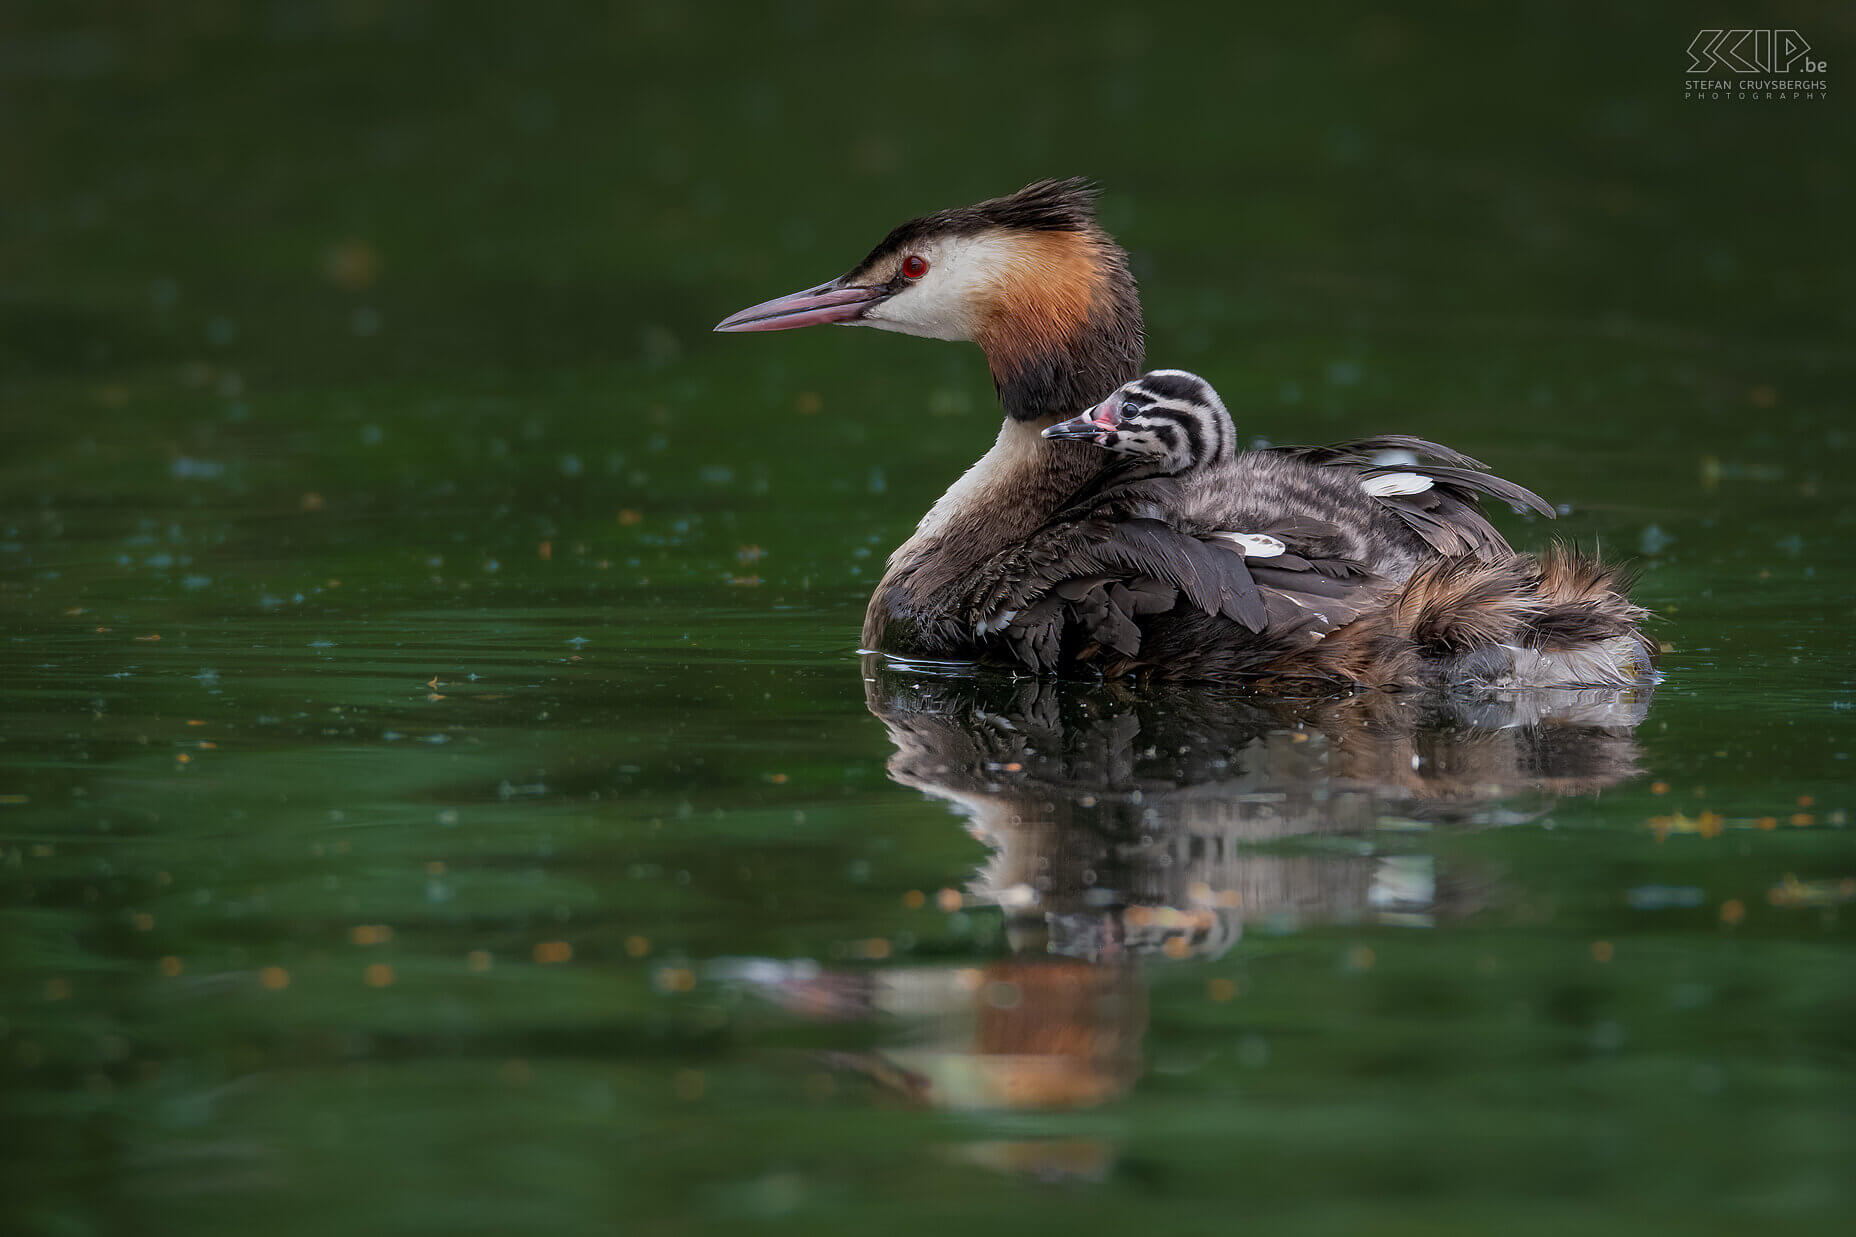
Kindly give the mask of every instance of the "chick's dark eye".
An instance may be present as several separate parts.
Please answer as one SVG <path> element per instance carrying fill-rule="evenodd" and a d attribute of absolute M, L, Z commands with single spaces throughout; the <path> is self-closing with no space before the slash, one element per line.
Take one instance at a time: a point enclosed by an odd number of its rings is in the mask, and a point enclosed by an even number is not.
<path fill-rule="evenodd" d="M 919 279 L 927 272 L 929 265 L 926 259 L 918 255 L 911 255 L 902 260 L 901 271 L 904 277 L 912 280 Z"/>

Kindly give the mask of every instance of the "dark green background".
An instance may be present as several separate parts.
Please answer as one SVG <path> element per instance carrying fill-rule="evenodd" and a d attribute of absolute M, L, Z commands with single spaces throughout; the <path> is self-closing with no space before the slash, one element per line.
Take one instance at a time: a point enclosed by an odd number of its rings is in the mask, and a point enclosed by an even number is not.
<path fill-rule="evenodd" d="M 1136 1229 L 1304 1232 L 1822 1231 L 1849 1215 L 1856 1007 L 1849 933 L 1853 601 L 1850 13 L 1834 5 L 1741 5 L 1719 21 L 1797 29 L 1829 63 L 1826 100 L 1684 102 L 1692 6 L 1459 6 L 447 5 L 355 3 L 19 4 L 0 22 L 0 1214 L 9 1233 L 615 1232 Z M 1204 372 L 1249 433 L 1287 442 L 1402 430 L 1450 443 L 1570 508 L 1559 530 L 1641 562 L 1668 676 L 1641 731 L 1645 777 L 1510 828 L 1397 843 L 1504 873 L 1489 907 L 1426 932 L 1359 922 L 1246 940 L 1219 959 L 1151 964 L 1147 1072 L 1127 1099 L 1080 1114 L 936 1114 L 813 1083 L 807 1052 L 849 1051 L 897 1032 L 783 1019 L 708 977 L 721 956 L 843 959 L 855 940 L 908 940 L 887 966 L 976 964 L 1006 952 L 997 911 L 908 911 L 903 892 L 961 886 L 986 853 L 945 806 L 890 783 L 852 650 L 881 558 L 993 434 L 994 398 L 976 350 L 862 331 L 720 338 L 707 329 L 734 308 L 838 274 L 901 218 L 1065 174 L 1093 175 L 1145 291 L 1152 362 Z M 1111 1148 L 1102 1180 L 1056 1184 L 980 1166 L 947 1148 L 1048 1137 Z M 1628 889 L 1701 889 L 1690 909 L 1631 910 Z M 1649 819 L 1723 813 L 1719 836 L 1655 835 Z M 1502 517 L 1517 543 L 1542 545 L 1548 528 Z M 1769 900 L 1792 875 L 1823 905 Z M 570 942 L 571 963 L 532 962 L 547 941 Z"/>

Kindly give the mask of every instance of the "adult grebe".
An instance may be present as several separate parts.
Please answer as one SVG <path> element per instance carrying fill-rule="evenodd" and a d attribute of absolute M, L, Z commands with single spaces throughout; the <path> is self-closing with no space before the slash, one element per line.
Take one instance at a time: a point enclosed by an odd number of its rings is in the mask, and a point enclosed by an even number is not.
<path fill-rule="evenodd" d="M 1174 679 L 1322 679 L 1387 684 L 1437 680 L 1541 684 L 1627 684 L 1649 672 L 1651 650 L 1612 570 L 1562 548 L 1542 558 L 1516 555 L 1476 506 L 1477 492 L 1553 514 L 1530 492 L 1482 472 L 1472 459 L 1414 438 L 1387 437 L 1327 447 L 1244 453 L 1242 475 L 1186 470 L 1163 485 L 1151 474 L 1140 501 L 1103 504 L 1083 523 L 1072 510 L 1119 474 L 1121 456 L 1050 428 L 1139 376 L 1145 349 L 1139 297 L 1124 251 L 1096 224 L 1092 187 L 1067 180 L 1037 182 L 1010 196 L 917 218 L 893 230 L 863 261 L 833 281 L 745 309 L 718 324 L 717 331 L 769 331 L 836 322 L 979 344 L 985 352 L 1006 416 L 995 445 L 941 497 L 891 559 L 866 613 L 864 645 L 903 655 L 983 658 L 1002 655 L 1047 672 L 1086 662 L 1101 670 Z M 1282 539 L 1270 521 L 1290 516 L 1356 534 L 1293 583 L 1322 589 L 1327 606 L 1308 611 L 1296 590 L 1257 579 L 1245 556 L 1211 548 L 1181 524 L 1219 503 L 1234 504 L 1256 527 L 1207 529 Z M 1520 629 L 1490 627 L 1495 614 L 1540 625 L 1538 656 L 1491 655 Z M 1204 579 L 1204 569 L 1234 564 L 1255 586 L 1232 590 Z M 1105 597 L 1119 603 L 1108 642 L 1086 621 Z M 1106 522 L 1107 555 L 1066 562 Z M 1313 584 L 1315 578 L 1369 581 L 1349 588 Z M 1033 633 L 1025 617 L 1038 601 L 1048 602 Z M 1144 557 L 1124 552 L 1139 540 Z"/>

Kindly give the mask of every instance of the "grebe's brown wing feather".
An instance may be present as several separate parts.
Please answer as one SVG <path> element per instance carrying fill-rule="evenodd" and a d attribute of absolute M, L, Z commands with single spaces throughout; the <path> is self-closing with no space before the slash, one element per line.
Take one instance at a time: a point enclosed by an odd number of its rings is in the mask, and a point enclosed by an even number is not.
<path fill-rule="evenodd" d="M 1235 622 L 1255 635 L 1259 648 L 1299 648 L 1369 609 L 1387 585 L 1358 563 L 1325 556 L 1318 547 L 1329 526 L 1292 516 L 1271 527 L 1242 531 L 1274 538 L 1286 548 L 1272 557 L 1245 557 L 1242 546 L 1215 532 L 1202 536 L 1154 518 L 1091 518 L 1048 526 L 1035 538 L 995 560 L 989 584 L 973 602 L 974 627 L 984 639 L 996 636 L 1014 659 L 1039 672 L 1054 668 L 1067 652 L 1086 661 L 1108 651 L 1133 660 L 1140 655 L 1142 618 L 1184 605 Z"/>
<path fill-rule="evenodd" d="M 1530 509 L 1551 519 L 1557 514 L 1554 508 L 1534 492 L 1489 472 L 1484 462 L 1428 440 L 1404 435 L 1385 435 L 1320 446 L 1269 448 L 1266 453 L 1315 465 L 1352 471 L 1363 483 L 1406 474 L 1427 479 L 1431 485 L 1419 493 L 1367 491 L 1377 504 L 1400 520 L 1442 556 L 1470 554 L 1486 561 L 1511 555 L 1512 549 L 1481 511 L 1479 495 L 1505 502 L 1517 511 Z M 1414 463 L 1381 463 L 1382 452 L 1398 451 L 1418 457 Z"/>
<path fill-rule="evenodd" d="M 1263 448 L 1264 452 L 1319 465 L 1369 465 L 1379 453 L 1387 451 L 1407 451 L 1421 458 L 1431 458 L 1447 466 L 1482 470 L 1488 467 L 1482 461 L 1425 439 L 1407 435 L 1382 435 L 1322 445 L 1291 445 Z"/>
<path fill-rule="evenodd" d="M 1484 470 L 1421 462 L 1415 465 L 1374 467 L 1364 470 L 1365 475 L 1374 476 L 1394 472 L 1413 472 L 1430 478 L 1442 487 L 1487 495 L 1507 504 L 1516 510 L 1530 509 L 1550 519 L 1557 515 L 1556 509 L 1533 491 Z"/>
<path fill-rule="evenodd" d="M 1420 537 L 1440 555 L 1452 558 L 1472 553 L 1481 558 L 1500 558 L 1512 553 L 1508 543 L 1487 519 L 1472 496 L 1459 494 L 1448 487 L 1434 485 L 1421 493 L 1375 496 L 1375 501 Z"/>

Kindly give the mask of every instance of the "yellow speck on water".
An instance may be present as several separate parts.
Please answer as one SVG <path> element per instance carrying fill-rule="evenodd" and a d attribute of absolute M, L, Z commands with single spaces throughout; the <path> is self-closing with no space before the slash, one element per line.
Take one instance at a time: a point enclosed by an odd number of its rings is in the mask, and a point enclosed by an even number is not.
<path fill-rule="evenodd" d="M 145 912 L 140 912 L 133 915 L 132 922 L 135 930 L 145 932 L 152 930 L 155 925 L 155 918 L 152 914 Z"/>
<path fill-rule="evenodd" d="M 1806 794 L 1797 796 L 1797 806 L 1802 807 L 1810 807 L 1814 806 L 1814 797 L 1810 795 Z"/>
<path fill-rule="evenodd" d="M 701 1071 L 692 1069 L 681 1069 L 676 1072 L 674 1079 L 674 1090 L 679 1099 L 692 1101 L 702 1098 L 706 1084 L 705 1076 Z"/>
<path fill-rule="evenodd" d="M 44 843 L 35 843 L 30 847 L 29 854 L 34 858 L 50 858 L 57 852 L 52 844 Z"/>
<path fill-rule="evenodd" d="M 1856 899 L 1856 878 L 1847 877 L 1834 880 L 1800 881 L 1794 873 L 1786 873 L 1781 883 L 1768 890 L 1768 902 L 1775 907 L 1825 907 Z"/>
<path fill-rule="evenodd" d="M 150 635 L 137 636 L 132 639 L 138 642 L 158 642 L 163 638 L 158 634 L 148 634 Z"/>
<path fill-rule="evenodd" d="M 1705 809 L 1694 818 L 1679 812 L 1672 815 L 1651 817 L 1647 822 L 1659 842 L 1664 840 L 1671 834 L 1692 834 L 1705 838 L 1720 836 L 1726 820 L 1720 813 Z"/>
<path fill-rule="evenodd" d="M 572 959 L 573 953 L 572 945 L 565 941 L 547 941 L 538 943 L 533 947 L 532 956 L 537 964 L 553 964 L 564 963 Z"/>
<path fill-rule="evenodd" d="M 1663 781 L 1658 781 L 1653 783 L 1650 787 L 1652 794 L 1659 796 L 1666 795 L 1670 788 L 1668 783 Z"/>
<path fill-rule="evenodd" d="M 801 391 L 794 398 L 794 410 L 798 415 L 809 416 L 816 415 L 822 411 L 822 399 L 818 393 L 813 391 Z"/>
<path fill-rule="evenodd" d="M 438 860 L 428 861 L 425 865 L 425 871 L 427 875 L 434 876 L 439 876 L 445 874 L 447 867 L 444 861 Z"/>
<path fill-rule="evenodd" d="M 634 526 L 642 522 L 643 516 L 639 510 L 629 508 L 620 510 L 617 515 L 617 522 L 623 526 Z"/>
<path fill-rule="evenodd" d="M 184 765 L 191 763 L 192 759 L 191 755 L 183 752 L 177 753 L 175 758 L 177 762 Z"/>
<path fill-rule="evenodd" d="M 1021 762 L 1012 761 L 1003 765 L 1004 771 L 1011 772 L 1019 772 L 1023 770 L 1023 766 Z"/>
<path fill-rule="evenodd" d="M 951 913 L 960 910 L 963 903 L 962 894 L 958 890 L 951 888 L 944 888 L 936 893 L 936 905 L 942 912 Z"/>
<path fill-rule="evenodd" d="M 1615 952 L 1613 944 L 1605 940 L 1593 941 L 1590 947 L 1590 955 L 1595 962 L 1602 963 L 1612 962 Z"/>
<path fill-rule="evenodd" d="M 300 509 L 305 512 L 314 512 L 322 510 L 325 505 L 324 497 L 318 492 L 311 491 L 303 493 L 299 502 Z"/>
<path fill-rule="evenodd" d="M 1745 914 L 1744 904 L 1738 899 L 1730 899 L 1723 903 L 1720 909 L 1720 918 L 1723 923 L 1729 926 L 1736 925 L 1741 922 Z"/>
<path fill-rule="evenodd" d="M 695 976 L 688 968 L 664 967 L 656 971 L 655 982 L 660 991 L 682 993 L 692 991 L 695 985 Z"/>
<path fill-rule="evenodd" d="M 1237 985 L 1231 980 L 1224 978 L 1213 978 L 1207 981 L 1207 994 L 1210 999 L 1217 1002 L 1224 1002 L 1232 1000 L 1237 994 Z"/>
<path fill-rule="evenodd" d="M 171 978 L 180 975 L 184 968 L 182 961 L 178 956 L 163 956 L 158 963 L 158 970 L 162 976 Z"/>
<path fill-rule="evenodd" d="M 902 900 L 906 908 L 913 909 L 919 909 L 926 905 L 926 896 L 922 891 L 912 889 L 904 893 Z"/>
<path fill-rule="evenodd" d="M 887 958 L 891 952 L 891 944 L 886 938 L 869 938 L 856 942 L 855 951 L 860 958 L 876 960 Z"/>
<path fill-rule="evenodd" d="M 272 965 L 261 968 L 259 972 L 259 980 L 262 987 L 271 991 L 279 991 L 288 987 L 291 981 L 290 973 L 283 967 Z"/>
<path fill-rule="evenodd" d="M 466 964 L 469 970 L 476 972 L 481 972 L 489 970 L 493 963 L 492 955 L 486 950 L 472 950 L 466 956 Z"/>
<path fill-rule="evenodd" d="M 1801 812 L 1793 814 L 1790 818 L 1790 822 L 1793 826 L 1806 827 L 1816 824 L 1814 814 Z"/>
<path fill-rule="evenodd" d="M 549 540 L 543 540 L 537 544 L 537 556 L 544 561 L 550 561 L 552 557 L 553 551 L 552 542 Z"/>
<path fill-rule="evenodd" d="M 789 779 L 789 775 L 782 772 L 768 775 L 768 780 L 772 783 L 778 785 L 787 783 Z"/>
<path fill-rule="evenodd" d="M 648 954 L 651 946 L 648 938 L 641 935 L 631 935 L 626 938 L 625 947 L 627 954 L 633 958 L 642 958 Z"/>
<path fill-rule="evenodd" d="M 382 988 L 392 985 L 395 981 L 395 971 L 390 965 L 379 963 L 367 965 L 364 971 L 364 981 L 369 987 Z"/>
<path fill-rule="evenodd" d="M 21 805 L 29 802 L 30 798 L 27 794 L 11 793 L 0 794 L 0 805 Z"/>
<path fill-rule="evenodd" d="M 71 990 L 69 982 L 62 978 L 49 978 L 45 982 L 44 988 L 46 999 L 52 1001 L 64 1000 L 69 997 Z"/>
<path fill-rule="evenodd" d="M 1376 964 L 1376 953 L 1372 948 L 1365 946 L 1356 946 L 1349 950 L 1347 957 L 1347 965 L 1349 969 L 1357 971 L 1369 970 Z"/>
<path fill-rule="evenodd" d="M 377 924 L 354 925 L 349 932 L 351 943 L 361 946 L 370 946 L 384 944 L 392 940 L 393 933 L 390 926 Z"/>
<path fill-rule="evenodd" d="M 380 262 L 378 251 L 366 240 L 350 239 L 331 244 L 324 250 L 322 262 L 323 275 L 332 283 L 348 291 L 361 291 L 373 285 L 378 277 Z"/>

